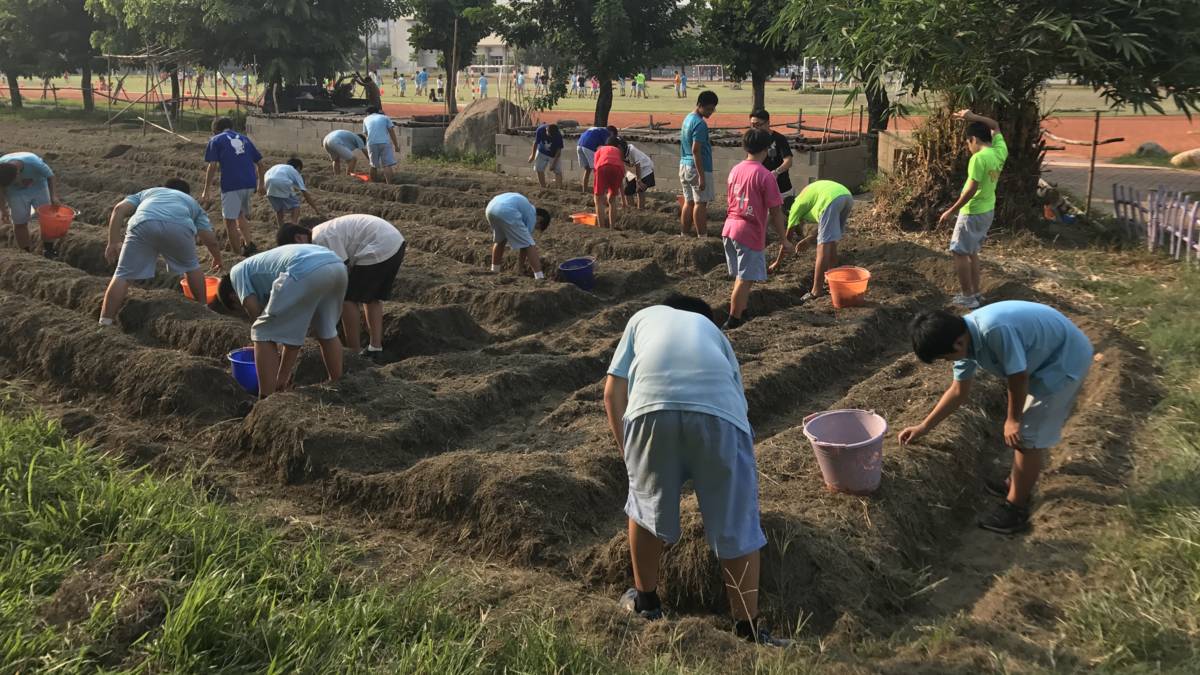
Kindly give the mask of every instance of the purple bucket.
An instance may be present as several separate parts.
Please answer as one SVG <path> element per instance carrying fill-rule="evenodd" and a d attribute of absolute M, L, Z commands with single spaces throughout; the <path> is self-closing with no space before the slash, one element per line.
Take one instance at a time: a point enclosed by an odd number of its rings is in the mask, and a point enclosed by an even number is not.
<path fill-rule="evenodd" d="M 888 428 L 887 422 L 873 411 L 855 410 L 836 410 L 810 415 L 804 419 L 803 432 L 810 441 L 827 487 L 830 491 L 861 495 L 871 494 L 878 488 L 881 479 L 883 440 Z"/>

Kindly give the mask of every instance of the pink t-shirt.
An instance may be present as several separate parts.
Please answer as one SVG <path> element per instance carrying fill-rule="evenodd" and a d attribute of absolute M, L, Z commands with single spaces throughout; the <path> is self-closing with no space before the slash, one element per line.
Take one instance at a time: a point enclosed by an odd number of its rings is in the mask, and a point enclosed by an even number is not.
<path fill-rule="evenodd" d="M 760 163 L 752 160 L 745 160 L 734 167 L 729 173 L 727 193 L 728 211 L 722 235 L 754 250 L 766 250 L 766 230 L 770 208 L 781 207 L 783 202 L 775 176 Z"/>

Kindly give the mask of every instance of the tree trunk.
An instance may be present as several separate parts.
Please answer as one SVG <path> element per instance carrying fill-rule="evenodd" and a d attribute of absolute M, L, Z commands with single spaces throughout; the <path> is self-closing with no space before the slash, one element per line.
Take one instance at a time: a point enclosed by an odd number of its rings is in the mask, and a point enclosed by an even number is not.
<path fill-rule="evenodd" d="M 461 68 L 462 64 L 457 64 L 454 58 L 453 50 L 445 50 L 443 53 L 443 62 L 447 71 L 445 90 L 445 94 L 448 105 L 448 113 L 452 116 L 457 114 L 458 110 L 457 102 L 456 98 L 457 72 L 449 72 L 455 67 Z"/>
<path fill-rule="evenodd" d="M 752 72 L 751 75 L 753 95 L 751 111 L 765 109 L 765 89 L 767 78 L 767 74 L 758 72 Z"/>
<path fill-rule="evenodd" d="M 81 68 L 81 86 L 83 102 L 83 107 L 85 112 L 92 112 L 95 108 L 95 97 L 92 88 L 92 70 L 91 57 L 86 57 Z"/>
<path fill-rule="evenodd" d="M 886 130 L 889 126 L 890 118 L 890 113 L 888 109 L 890 102 L 885 89 L 881 84 L 878 89 L 871 87 L 866 88 L 866 94 L 868 117 L 867 130 L 869 132 Z"/>
<path fill-rule="evenodd" d="M 173 119 L 178 113 L 181 96 L 181 91 L 179 73 L 178 68 L 174 68 L 170 71 L 171 81 L 171 101 L 168 105 L 168 111 Z"/>
<path fill-rule="evenodd" d="M 19 77 L 11 73 L 6 73 L 9 87 L 11 104 L 14 109 L 21 109 L 23 105 L 22 97 L 19 86 Z"/>
<path fill-rule="evenodd" d="M 593 126 L 603 127 L 608 125 L 608 118 L 612 107 L 613 99 L 612 78 L 607 76 L 600 78 L 600 87 L 595 109 Z"/>
<path fill-rule="evenodd" d="M 1035 93 L 1023 98 L 1014 98 L 1011 104 L 996 109 L 994 116 L 1000 123 L 1009 152 L 997 188 L 997 222 L 1020 223 L 1038 221 L 1038 202 L 1037 191 L 1044 155 L 1044 144 L 1041 133 L 1041 120 Z"/>

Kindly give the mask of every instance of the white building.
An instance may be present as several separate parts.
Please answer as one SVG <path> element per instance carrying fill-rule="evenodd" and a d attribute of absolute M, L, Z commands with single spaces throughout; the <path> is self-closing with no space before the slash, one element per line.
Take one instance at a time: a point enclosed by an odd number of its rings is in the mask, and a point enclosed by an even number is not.
<path fill-rule="evenodd" d="M 381 29 L 387 33 L 390 41 L 392 66 L 404 73 L 412 73 L 424 68 L 431 72 L 439 69 L 438 64 L 439 52 L 435 51 L 416 49 L 410 42 L 410 31 L 415 21 L 410 18 L 403 18 L 382 23 Z M 475 59 L 470 64 L 461 64 L 462 68 L 479 64 L 500 66 L 507 64 L 513 53 L 500 36 L 492 34 L 482 39 L 476 49 Z"/>

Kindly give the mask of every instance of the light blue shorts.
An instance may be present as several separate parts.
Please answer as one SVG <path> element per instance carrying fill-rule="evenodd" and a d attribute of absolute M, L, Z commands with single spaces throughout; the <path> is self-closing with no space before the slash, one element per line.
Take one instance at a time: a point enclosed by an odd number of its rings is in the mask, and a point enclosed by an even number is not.
<path fill-rule="evenodd" d="M 251 196 L 257 191 L 253 188 L 248 188 L 227 192 L 223 192 L 221 200 L 222 212 L 222 217 L 226 220 L 236 220 L 243 215 L 249 218 L 251 207 Z"/>
<path fill-rule="evenodd" d="M 276 212 L 290 211 L 301 208 L 301 199 L 297 196 L 293 195 L 288 197 L 280 197 L 268 196 L 268 200 L 272 208 Z"/>
<path fill-rule="evenodd" d="M 760 282 L 767 280 L 767 267 L 765 255 L 765 251 L 752 249 L 729 237 L 724 237 L 724 247 L 729 276 L 740 280 Z"/>
<path fill-rule="evenodd" d="M 493 231 L 493 242 L 498 243 L 505 243 L 514 250 L 522 250 L 535 245 L 534 239 L 528 229 L 523 222 L 513 223 L 508 222 L 504 217 L 488 210 L 484 214 Z"/>
<path fill-rule="evenodd" d="M 826 244 L 840 241 L 844 233 L 845 226 L 848 222 L 853 205 L 853 197 L 849 195 L 841 195 L 833 200 L 826 208 L 819 218 L 817 237 L 817 244 Z"/>
<path fill-rule="evenodd" d="M 28 225 L 32 218 L 37 207 L 51 203 L 49 189 L 47 185 L 40 190 L 26 190 L 11 192 L 7 195 L 12 221 L 16 225 Z"/>
<path fill-rule="evenodd" d="M 994 210 L 979 214 L 958 214 L 949 249 L 953 253 L 961 255 L 974 255 L 980 252 L 994 218 Z"/>
<path fill-rule="evenodd" d="M 138 223 L 127 230 L 114 274 L 115 278 L 130 280 L 145 280 L 155 277 L 157 259 L 161 255 L 172 273 L 180 275 L 200 269 L 200 265 L 196 250 L 195 237 L 188 225 L 156 220 L 149 220 Z"/>
<path fill-rule="evenodd" d="M 720 559 L 734 559 L 761 549 L 766 543 L 759 517 L 756 465 L 751 435 L 726 420 L 709 414 L 687 411 L 665 410 L 647 413 L 624 423 L 625 458 L 629 479 L 629 491 L 625 511 L 630 518 L 668 544 L 676 543 L 680 536 L 680 501 L 683 484 L 691 479 L 699 504 L 708 543 Z"/>
<path fill-rule="evenodd" d="M 1062 430 L 1071 414 L 1079 391 L 1086 377 L 1086 373 L 1077 379 L 1068 379 L 1061 388 L 1049 395 L 1037 397 L 1031 395 L 1027 396 L 1021 423 L 1020 436 L 1022 449 L 1049 449 L 1060 443 Z"/>
<path fill-rule="evenodd" d="M 344 263 L 330 263 L 312 270 L 299 280 L 285 272 L 275 280 L 266 308 L 251 327 L 251 339 L 255 342 L 271 342 L 293 346 L 302 346 L 311 326 L 316 338 L 326 340 L 336 338 L 348 281 L 348 274 Z"/>
<path fill-rule="evenodd" d="M 323 147 L 332 160 L 349 161 L 354 159 L 354 152 L 349 148 L 336 142 L 323 143 Z"/>
<path fill-rule="evenodd" d="M 368 149 L 371 166 L 378 169 L 390 167 L 397 164 L 394 153 L 394 147 L 389 143 L 371 144 Z"/>

